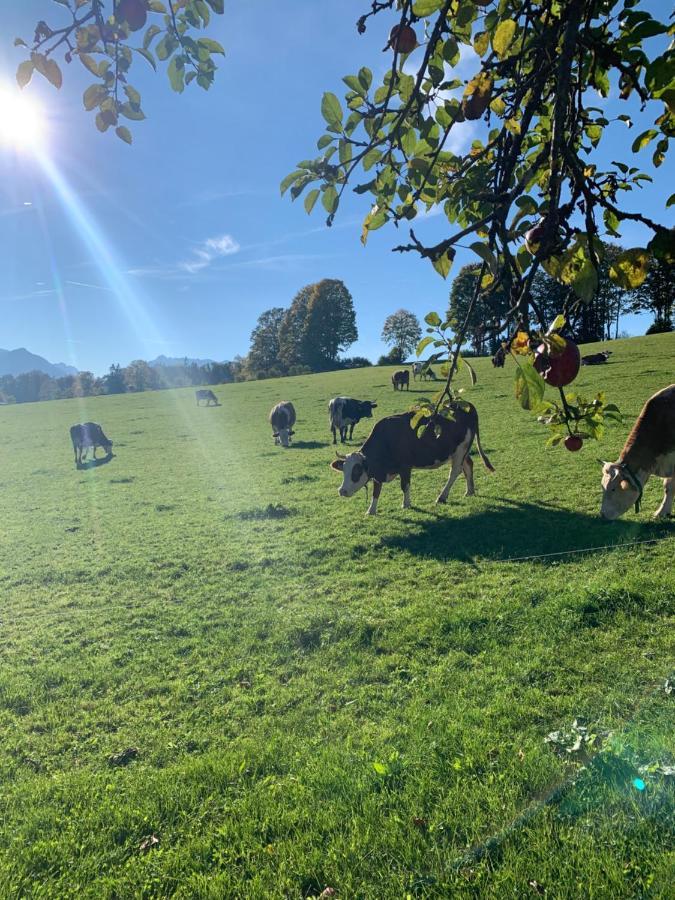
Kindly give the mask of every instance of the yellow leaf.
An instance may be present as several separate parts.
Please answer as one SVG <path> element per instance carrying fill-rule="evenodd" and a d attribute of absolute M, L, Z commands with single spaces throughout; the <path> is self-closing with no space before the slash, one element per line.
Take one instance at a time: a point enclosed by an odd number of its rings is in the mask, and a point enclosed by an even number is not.
<path fill-rule="evenodd" d="M 640 286 L 647 276 L 650 257 L 649 253 L 643 248 L 632 248 L 620 254 L 609 268 L 609 278 L 624 289 L 631 289 Z"/>
<path fill-rule="evenodd" d="M 496 115 L 501 116 L 505 112 L 506 106 L 505 102 L 499 97 L 496 97 L 490 104 L 490 108 Z"/>
<path fill-rule="evenodd" d="M 494 50 L 500 58 L 504 58 L 507 54 L 507 52 L 512 43 L 516 33 L 517 27 L 515 21 L 508 19 L 501 22 L 496 29 L 492 39 L 492 45 Z"/>
<path fill-rule="evenodd" d="M 487 50 L 489 45 L 489 36 L 487 32 L 478 32 L 474 39 L 474 50 L 479 56 L 483 56 Z"/>
<path fill-rule="evenodd" d="M 515 353 L 521 355 L 525 355 L 529 354 L 529 334 L 526 332 L 519 331 L 511 342 L 511 350 Z"/>
<path fill-rule="evenodd" d="M 504 122 L 505 126 L 509 131 L 515 135 L 519 135 L 521 130 L 519 122 L 513 118 L 509 118 Z"/>

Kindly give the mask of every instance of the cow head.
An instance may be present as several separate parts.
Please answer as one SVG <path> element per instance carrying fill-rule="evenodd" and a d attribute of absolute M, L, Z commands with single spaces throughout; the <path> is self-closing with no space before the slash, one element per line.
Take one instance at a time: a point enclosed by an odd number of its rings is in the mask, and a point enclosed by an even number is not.
<path fill-rule="evenodd" d="M 365 401 L 363 405 L 363 409 L 364 411 L 365 417 L 372 418 L 372 410 L 377 407 L 377 403 L 370 401 Z"/>
<path fill-rule="evenodd" d="M 602 482 L 603 494 L 601 508 L 601 516 L 608 520 L 615 520 L 629 510 L 640 498 L 640 490 L 626 477 L 626 473 L 620 465 L 603 461 L 599 461 L 603 464 Z"/>
<path fill-rule="evenodd" d="M 340 456 L 331 463 L 331 468 L 343 472 L 343 482 L 341 486 L 338 490 L 338 494 L 342 497 L 349 497 L 355 494 L 358 490 L 366 485 L 369 479 L 367 468 L 367 462 L 365 456 L 359 452 L 355 452 L 343 457 Z"/>
<path fill-rule="evenodd" d="M 280 444 L 284 447 L 288 447 L 291 442 L 291 437 L 295 432 L 291 429 L 287 427 L 278 429 L 280 430 L 273 432 L 273 436 L 275 440 L 275 444 Z"/>

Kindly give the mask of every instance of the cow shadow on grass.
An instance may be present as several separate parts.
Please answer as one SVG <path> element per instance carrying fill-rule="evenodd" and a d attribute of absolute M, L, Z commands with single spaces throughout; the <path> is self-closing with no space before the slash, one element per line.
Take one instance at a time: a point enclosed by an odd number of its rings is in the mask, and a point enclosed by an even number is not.
<path fill-rule="evenodd" d="M 561 561 L 566 553 L 597 550 L 675 535 L 675 522 L 651 522 L 623 520 L 608 523 L 599 517 L 562 508 L 552 504 L 523 503 L 501 498 L 501 505 L 462 517 L 448 518 L 443 513 L 432 512 L 433 518 L 423 523 L 420 529 L 408 536 L 385 537 L 380 542 L 380 547 L 403 551 L 422 557 L 445 561 L 473 561 L 477 556 L 500 561 L 520 561 L 540 555 L 559 554 Z M 548 556 L 540 561 L 548 566 L 557 558 Z"/>
<path fill-rule="evenodd" d="M 324 448 L 329 446 L 329 442 L 311 441 L 295 441 L 290 444 L 290 449 L 317 449 Z"/>
<path fill-rule="evenodd" d="M 77 466 L 77 470 L 82 471 L 92 469 L 108 464 L 115 456 L 115 454 L 111 453 L 103 457 L 93 458 L 80 463 Z"/>

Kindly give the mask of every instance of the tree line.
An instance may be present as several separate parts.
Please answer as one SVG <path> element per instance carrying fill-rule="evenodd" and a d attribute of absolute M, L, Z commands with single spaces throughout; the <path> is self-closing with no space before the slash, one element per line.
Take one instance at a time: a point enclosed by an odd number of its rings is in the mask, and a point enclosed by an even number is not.
<path fill-rule="evenodd" d="M 16 375 L 5 375 L 0 377 L 0 403 L 20 403 L 84 397 L 225 383 L 242 379 L 242 362 L 240 357 L 231 362 L 211 363 L 202 366 L 192 363 L 170 366 L 150 366 L 145 360 L 133 360 L 126 368 L 114 363 L 106 375 L 99 377 L 88 371 L 82 371 L 75 375 L 52 377 L 40 371 L 33 371 Z"/>

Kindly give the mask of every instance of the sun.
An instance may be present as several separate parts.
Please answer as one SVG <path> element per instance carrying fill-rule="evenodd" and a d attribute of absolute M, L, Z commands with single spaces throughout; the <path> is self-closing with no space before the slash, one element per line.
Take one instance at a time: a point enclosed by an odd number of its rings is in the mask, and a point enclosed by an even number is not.
<path fill-rule="evenodd" d="M 38 149 L 42 142 L 44 135 L 44 116 L 38 104 L 26 96 L 19 90 L 6 85 L 0 85 L 0 144 L 13 146 L 16 150 L 31 150 Z"/>

